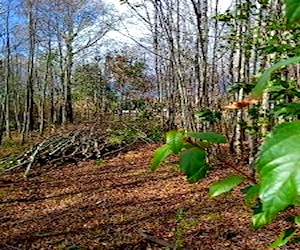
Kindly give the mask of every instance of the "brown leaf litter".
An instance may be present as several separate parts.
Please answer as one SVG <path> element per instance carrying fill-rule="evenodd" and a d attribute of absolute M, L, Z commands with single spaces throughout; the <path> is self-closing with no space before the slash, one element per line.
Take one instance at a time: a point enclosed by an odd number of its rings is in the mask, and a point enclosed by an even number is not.
<path fill-rule="evenodd" d="M 261 229 L 255 229 L 250 226 L 250 209 L 243 204 L 243 197 L 239 187 L 230 194 L 226 194 L 215 199 L 208 199 L 207 188 L 209 184 L 224 177 L 231 170 L 225 165 L 215 166 L 206 179 L 196 184 L 188 184 L 183 176 L 179 172 L 174 164 L 167 163 L 155 172 L 151 172 L 148 167 L 153 151 L 158 145 L 148 145 L 103 161 L 91 161 L 51 168 L 40 168 L 34 172 L 31 178 L 23 179 L 17 174 L 10 173 L 0 176 L 0 249 L 164 249 L 164 247 L 143 238 L 139 233 L 141 229 L 157 238 L 171 243 L 183 241 L 184 249 L 268 249 L 268 244 L 277 237 L 281 229 L 287 228 L 288 224 L 284 219 L 284 215 L 279 216 L 277 222 Z M 184 213 L 181 222 L 176 224 L 176 214 L 181 209 Z M 287 249 L 300 249 L 300 244 L 289 244 Z"/>

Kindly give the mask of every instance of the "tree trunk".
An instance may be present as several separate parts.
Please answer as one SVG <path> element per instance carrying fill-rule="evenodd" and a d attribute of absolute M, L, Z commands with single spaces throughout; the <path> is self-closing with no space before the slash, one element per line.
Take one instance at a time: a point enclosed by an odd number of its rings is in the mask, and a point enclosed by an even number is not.
<path fill-rule="evenodd" d="M 28 75 L 27 80 L 26 97 L 25 106 L 24 116 L 23 127 L 21 138 L 21 144 L 23 144 L 26 136 L 29 132 L 33 130 L 34 126 L 33 105 L 34 105 L 33 98 L 33 94 L 34 88 L 33 90 L 34 80 L 34 69 L 35 47 L 35 23 L 33 11 L 33 2 L 29 1 L 28 4 L 28 23 L 29 45 L 29 52 L 28 56 L 29 56 L 27 67 L 27 71 Z"/>
<path fill-rule="evenodd" d="M 6 26 L 5 30 L 6 40 L 6 60 L 5 79 L 5 121 L 6 127 L 5 125 L 6 137 L 11 140 L 10 123 L 10 90 L 11 70 L 11 57 L 10 38 L 10 29 L 9 24 L 10 20 L 10 7 L 8 3 L 8 5 L 6 15 Z"/>

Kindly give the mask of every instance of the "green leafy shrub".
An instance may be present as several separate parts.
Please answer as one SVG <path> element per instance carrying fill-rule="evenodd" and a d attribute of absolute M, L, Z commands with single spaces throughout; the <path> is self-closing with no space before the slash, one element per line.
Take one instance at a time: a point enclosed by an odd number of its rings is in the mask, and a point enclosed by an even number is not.
<path fill-rule="evenodd" d="M 298 118 L 300 115 L 300 103 L 283 103 L 276 106 L 273 111 L 273 115 L 278 118 Z"/>
<path fill-rule="evenodd" d="M 151 170 L 156 170 L 159 165 L 169 156 L 173 154 L 175 155 L 179 155 L 180 158 L 179 163 L 179 167 L 182 172 L 186 175 L 188 182 L 193 183 L 205 177 L 206 173 L 209 169 L 209 165 L 206 158 L 207 154 L 206 149 L 213 144 L 226 143 L 227 139 L 222 135 L 215 133 L 211 132 L 199 133 L 188 133 L 180 131 L 169 131 L 166 135 L 166 143 L 155 151 L 153 159 L 150 166 Z"/>
<path fill-rule="evenodd" d="M 109 132 L 109 136 L 106 139 L 106 143 L 113 146 L 118 146 L 127 144 L 131 143 L 137 139 L 139 135 L 138 136 L 138 131 L 129 128 L 125 128 L 123 129 L 119 129 L 107 131 Z"/>
<path fill-rule="evenodd" d="M 222 116 L 221 112 L 208 109 L 204 109 L 196 112 L 195 115 L 196 116 L 198 121 L 200 122 L 204 122 L 209 124 L 213 124 L 221 120 Z"/>
<path fill-rule="evenodd" d="M 152 141 L 154 142 L 158 142 L 162 140 L 161 139 L 163 136 L 163 132 L 160 128 L 156 127 L 153 127 L 148 130 L 150 131 L 147 131 L 147 138 Z"/>

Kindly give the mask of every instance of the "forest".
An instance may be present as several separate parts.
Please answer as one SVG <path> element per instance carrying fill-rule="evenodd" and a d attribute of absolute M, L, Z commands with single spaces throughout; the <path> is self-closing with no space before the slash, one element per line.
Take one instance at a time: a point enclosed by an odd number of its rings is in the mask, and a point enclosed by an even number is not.
<path fill-rule="evenodd" d="M 298 0 L 35 0 L 0 0 L 0 249 L 121 249 L 204 249 L 300 249 L 300 4 Z"/>

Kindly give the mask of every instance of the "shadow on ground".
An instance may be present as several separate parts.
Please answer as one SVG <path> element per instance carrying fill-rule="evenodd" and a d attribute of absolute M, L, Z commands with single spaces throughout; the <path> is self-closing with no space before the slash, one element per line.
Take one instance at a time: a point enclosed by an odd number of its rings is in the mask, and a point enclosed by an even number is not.
<path fill-rule="evenodd" d="M 147 241 L 139 235 L 138 230 L 143 228 L 157 237 L 172 242 L 183 242 L 186 249 L 267 249 L 267 244 L 276 237 L 279 227 L 283 228 L 287 225 L 283 222 L 264 229 L 255 230 L 250 227 L 249 209 L 243 205 L 241 192 L 237 189 L 231 194 L 212 200 L 207 198 L 207 187 L 209 183 L 220 178 L 225 175 L 228 169 L 219 167 L 212 171 L 207 179 L 197 184 L 187 184 L 183 176 L 176 171 L 174 167 L 165 166 L 156 172 L 150 172 L 148 167 L 155 145 L 151 145 L 103 161 L 100 165 L 93 161 L 65 165 L 57 168 L 37 169 L 33 177 L 26 180 L 21 178 L 19 173 L 0 175 L 0 249 L 164 249 L 163 247 Z M 185 212 L 179 224 L 175 214 L 180 210 Z M 182 236 L 178 236 L 179 231 L 183 232 Z"/>

